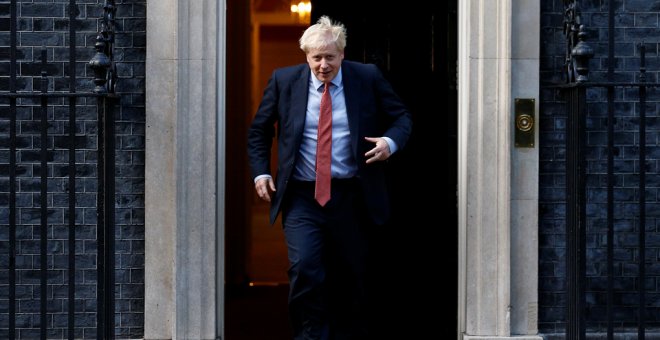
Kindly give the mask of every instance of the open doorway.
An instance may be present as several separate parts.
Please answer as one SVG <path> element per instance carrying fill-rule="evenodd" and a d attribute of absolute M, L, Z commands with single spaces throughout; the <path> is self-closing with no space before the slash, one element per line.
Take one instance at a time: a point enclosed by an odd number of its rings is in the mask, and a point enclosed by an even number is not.
<path fill-rule="evenodd" d="M 311 22 L 323 14 L 345 23 L 348 33 L 346 59 L 377 64 L 413 113 L 413 133 L 407 148 L 390 160 L 393 220 L 377 232 L 376 253 L 379 265 L 376 269 L 378 305 L 374 320 L 382 337 L 421 338 L 456 338 L 456 317 L 447 319 L 441 315 L 457 315 L 457 202 L 456 198 L 457 140 L 456 64 L 457 58 L 457 3 L 452 1 L 418 5 L 385 6 L 376 0 L 312 0 Z M 227 339 L 289 339 L 286 311 L 286 251 L 280 224 L 270 228 L 267 217 L 268 207 L 255 198 L 246 160 L 246 132 L 269 76 L 274 67 L 304 62 L 304 54 L 298 49 L 297 40 L 308 23 L 298 23 L 291 14 L 289 0 L 228 0 L 227 5 L 227 163 L 226 224 L 227 266 Z M 445 282 L 431 281 L 429 277 L 443 277 Z M 431 163 L 445 164 L 443 169 L 431 167 Z M 438 98 L 449 98 L 441 103 Z"/>

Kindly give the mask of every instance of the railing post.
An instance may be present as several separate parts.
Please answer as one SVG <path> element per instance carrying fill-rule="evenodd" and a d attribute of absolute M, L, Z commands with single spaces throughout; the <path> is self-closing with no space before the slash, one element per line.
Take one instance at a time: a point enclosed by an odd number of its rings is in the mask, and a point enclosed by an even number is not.
<path fill-rule="evenodd" d="M 576 86 L 568 91 L 568 107 L 566 147 L 566 243 L 567 324 L 566 329 L 566 336 L 568 340 L 580 340 L 585 339 L 585 299 L 584 295 L 585 287 L 586 249 L 586 216 L 585 185 L 586 181 L 584 151 L 586 116 L 586 87 Z"/>
<path fill-rule="evenodd" d="M 584 25 L 580 25 L 579 30 L 577 34 L 578 42 L 572 50 L 571 49 L 572 63 L 574 68 L 575 80 L 578 83 L 582 83 L 588 81 L 589 65 L 589 60 L 593 57 L 594 53 L 593 49 L 588 45 L 585 41 L 588 35 L 585 29 Z"/>
<path fill-rule="evenodd" d="M 93 81 L 95 85 L 94 92 L 101 94 L 108 92 L 106 87 L 107 79 L 107 71 L 111 64 L 110 58 L 104 53 L 106 43 L 102 33 L 99 33 L 97 36 L 95 46 L 96 52 L 92 59 L 90 60 L 89 65 L 94 72 L 95 77 Z"/>
<path fill-rule="evenodd" d="M 17 112 L 16 108 L 17 102 L 14 96 L 9 99 L 10 113 L 10 126 L 9 183 L 9 249 L 9 272 L 8 315 L 9 319 L 8 326 L 8 336 L 9 340 L 14 340 L 16 336 L 16 260 L 17 246 L 16 231 L 17 227 L 16 200 L 16 193 L 17 187 L 16 183 L 17 175 L 16 171 L 17 159 L 16 155 L 17 143 Z M 9 89 L 12 94 L 16 94 L 17 48 L 17 5 L 16 0 L 11 0 L 10 5 L 10 42 Z"/>
<path fill-rule="evenodd" d="M 565 92 L 568 105 L 566 131 L 566 285 L 567 295 L 566 318 L 566 339 L 571 340 L 581 340 L 586 338 L 585 310 L 586 264 L 586 163 L 585 159 L 586 123 L 586 88 L 584 84 L 588 81 L 589 61 L 594 54 L 593 49 L 586 43 L 587 33 L 581 22 L 578 2 L 574 0 L 564 0 L 565 11 L 564 24 L 564 32 L 566 36 L 566 57 L 565 62 L 566 82 L 574 86 Z"/>
<path fill-rule="evenodd" d="M 97 209 L 99 229 L 98 236 L 98 275 L 97 308 L 98 312 L 97 339 L 114 339 L 114 283 L 115 279 L 114 272 L 115 264 L 114 260 L 115 250 L 114 236 L 115 232 L 115 179 L 115 152 L 114 103 L 117 99 L 112 96 L 103 96 L 98 99 L 98 109 L 99 143 L 98 178 L 99 184 L 98 188 Z"/>
<path fill-rule="evenodd" d="M 117 98 L 115 94 L 115 87 L 117 76 L 113 57 L 113 53 L 116 5 L 114 0 L 106 0 L 101 26 L 95 45 L 96 53 L 89 62 L 89 66 L 93 69 L 95 76 L 94 80 L 95 86 L 94 92 L 100 95 L 97 102 L 98 122 L 98 192 L 97 203 L 98 225 L 97 294 L 97 339 L 114 339 L 114 290 L 115 222 L 115 180 L 115 152 L 114 105 Z"/>
<path fill-rule="evenodd" d="M 645 294 L 645 284 L 646 276 L 645 265 L 646 261 L 645 257 L 646 253 L 646 249 L 645 245 L 646 241 L 646 86 L 642 85 L 646 81 L 646 65 L 645 56 L 646 50 L 643 41 L 640 47 L 640 69 L 639 82 L 642 83 L 639 88 L 639 191 L 639 233 L 638 264 L 639 268 L 638 279 L 639 308 L 638 323 L 638 340 L 645 340 L 645 307 L 646 303 Z"/>
<path fill-rule="evenodd" d="M 48 98 L 43 95 L 40 99 L 40 144 L 40 242 L 40 335 L 43 340 L 47 339 L 47 301 L 48 265 L 47 251 L 48 241 L 48 157 Z M 46 94 L 48 89 L 48 81 L 46 69 L 47 61 L 47 52 L 45 48 L 41 51 L 41 64 L 43 68 L 41 72 L 40 85 L 42 94 Z"/>

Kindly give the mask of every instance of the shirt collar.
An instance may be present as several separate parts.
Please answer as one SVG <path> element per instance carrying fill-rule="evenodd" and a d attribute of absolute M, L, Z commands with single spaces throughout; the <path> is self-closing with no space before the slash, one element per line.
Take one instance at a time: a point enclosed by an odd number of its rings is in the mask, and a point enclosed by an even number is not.
<path fill-rule="evenodd" d="M 335 87 L 340 87 L 338 86 L 342 84 L 342 73 L 341 66 L 339 70 L 339 71 L 335 77 L 331 82 Z M 313 81 L 314 88 L 318 90 L 323 84 L 320 80 L 319 81 L 310 69 L 312 83 Z"/>

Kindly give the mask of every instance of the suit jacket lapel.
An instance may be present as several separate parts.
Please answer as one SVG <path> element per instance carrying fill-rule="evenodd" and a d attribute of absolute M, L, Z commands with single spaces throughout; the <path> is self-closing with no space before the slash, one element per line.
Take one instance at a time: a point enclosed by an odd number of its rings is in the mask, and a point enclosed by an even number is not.
<path fill-rule="evenodd" d="M 360 159 L 358 156 L 359 119 L 360 92 L 361 92 L 360 84 L 357 80 L 358 78 L 346 63 L 342 63 L 342 78 L 344 89 L 345 102 L 346 106 L 353 154 L 356 160 Z"/>
<path fill-rule="evenodd" d="M 294 144 L 297 150 L 300 146 L 302 138 L 306 116 L 307 103 L 308 97 L 309 85 L 310 69 L 306 64 L 301 67 L 301 71 L 297 80 L 292 86 L 291 97 L 291 108 L 290 115 L 291 113 L 293 131 L 292 136 L 295 136 L 295 142 Z"/>

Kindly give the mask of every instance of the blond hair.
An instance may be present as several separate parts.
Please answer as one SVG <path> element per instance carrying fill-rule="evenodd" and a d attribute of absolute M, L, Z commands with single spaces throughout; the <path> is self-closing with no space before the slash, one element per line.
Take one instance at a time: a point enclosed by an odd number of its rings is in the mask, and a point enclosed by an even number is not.
<path fill-rule="evenodd" d="M 314 50 L 329 46 L 333 44 L 341 51 L 343 51 L 346 45 L 346 30 L 343 24 L 336 22 L 334 24 L 328 16 L 323 16 L 318 19 L 317 23 L 306 29 L 299 41 L 301 50 L 307 53 L 311 50 Z"/>

